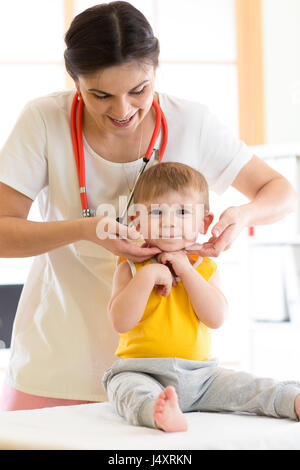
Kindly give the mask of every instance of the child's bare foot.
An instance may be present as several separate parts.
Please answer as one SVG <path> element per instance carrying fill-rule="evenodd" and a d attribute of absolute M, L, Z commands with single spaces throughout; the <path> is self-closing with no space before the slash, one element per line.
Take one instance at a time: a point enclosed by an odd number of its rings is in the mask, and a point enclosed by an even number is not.
<path fill-rule="evenodd" d="M 296 396 L 294 407 L 296 415 L 297 415 L 298 421 L 300 421 L 300 394 Z"/>
<path fill-rule="evenodd" d="M 182 412 L 179 407 L 177 395 L 175 390 L 173 386 L 168 386 L 158 396 L 154 406 L 154 411 L 153 416 L 158 427 L 164 431 L 169 432 L 175 432 L 186 431 L 188 427 L 187 422 Z"/>

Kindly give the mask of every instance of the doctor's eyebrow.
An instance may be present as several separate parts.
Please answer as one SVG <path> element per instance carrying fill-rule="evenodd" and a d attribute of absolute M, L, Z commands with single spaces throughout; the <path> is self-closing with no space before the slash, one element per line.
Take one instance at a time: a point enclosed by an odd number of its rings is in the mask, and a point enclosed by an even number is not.
<path fill-rule="evenodd" d="M 93 88 L 89 89 L 88 88 L 88 92 L 95 92 L 103 94 L 109 96 L 114 96 L 109 93 L 106 92 L 99 89 Z M 137 85 L 128 92 L 133 92 L 138 88 L 145 84 L 145 83 L 150 82 L 150 80 L 146 80 Z"/>

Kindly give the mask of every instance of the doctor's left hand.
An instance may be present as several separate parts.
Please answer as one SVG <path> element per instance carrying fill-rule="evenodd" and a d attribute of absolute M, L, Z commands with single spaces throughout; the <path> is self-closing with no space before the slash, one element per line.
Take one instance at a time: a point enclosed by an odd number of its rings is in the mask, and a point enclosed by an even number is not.
<path fill-rule="evenodd" d="M 141 237 L 140 233 L 132 226 L 127 226 L 116 221 L 115 219 L 104 216 L 97 216 L 85 220 L 86 224 L 85 239 L 86 239 L 104 247 L 106 249 L 118 256 L 122 256 L 134 262 L 141 262 L 148 259 L 161 252 L 160 248 L 154 247 L 144 247 L 138 246 L 130 241 L 138 241 Z"/>
<path fill-rule="evenodd" d="M 248 225 L 247 222 L 246 211 L 244 211 L 245 206 L 237 206 L 235 207 L 230 207 L 223 212 L 220 217 L 219 220 L 211 230 L 212 235 L 207 242 L 202 244 L 196 243 L 184 248 L 188 253 L 197 254 L 203 257 L 217 257 L 224 251 L 228 250 L 243 230 Z"/>

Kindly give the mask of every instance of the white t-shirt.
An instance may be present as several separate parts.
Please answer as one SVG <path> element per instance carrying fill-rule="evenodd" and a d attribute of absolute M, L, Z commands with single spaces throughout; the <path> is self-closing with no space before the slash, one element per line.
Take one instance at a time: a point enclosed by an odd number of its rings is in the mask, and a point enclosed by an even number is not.
<path fill-rule="evenodd" d="M 21 391 L 37 395 L 60 398 L 97 401 L 107 399 L 101 384 L 102 373 L 115 359 L 114 353 L 118 342 L 118 334 L 114 332 L 107 315 L 107 306 L 111 291 L 111 282 L 116 263 L 115 255 L 101 247 L 87 241 L 80 241 L 36 257 L 22 293 L 14 325 L 8 379 L 10 385 Z M 74 91 L 66 91 L 33 100 L 26 106 L 0 154 L 0 181 L 33 199 L 37 197 L 43 221 L 69 220 L 81 217 L 81 208 L 77 177 L 70 130 L 70 112 Z M 185 163 L 201 171 L 207 179 L 210 187 L 220 194 L 227 189 L 241 169 L 252 157 L 250 150 L 240 141 L 203 105 L 186 101 L 159 93 L 159 101 L 168 123 L 169 135 L 164 161 L 176 161 Z M 119 194 L 128 195 L 127 179 L 133 180 L 141 164 L 141 159 L 124 164 L 107 161 L 93 151 L 84 140 L 85 149 L 87 190 L 90 207 L 95 208 L 102 203 L 111 203 L 117 208 Z M 161 140 L 159 135 L 156 147 Z"/>

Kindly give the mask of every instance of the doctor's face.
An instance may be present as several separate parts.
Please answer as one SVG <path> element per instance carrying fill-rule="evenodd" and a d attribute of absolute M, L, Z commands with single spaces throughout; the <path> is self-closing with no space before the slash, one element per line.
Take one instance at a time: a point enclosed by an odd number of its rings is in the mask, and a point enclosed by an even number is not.
<path fill-rule="evenodd" d="M 149 64 L 133 62 L 117 66 L 110 67 L 89 76 L 81 76 L 76 83 L 77 90 L 80 92 L 84 100 L 86 116 L 89 125 L 95 125 L 99 130 L 116 134 L 133 133 L 151 109 L 154 93 L 155 68 Z"/>

